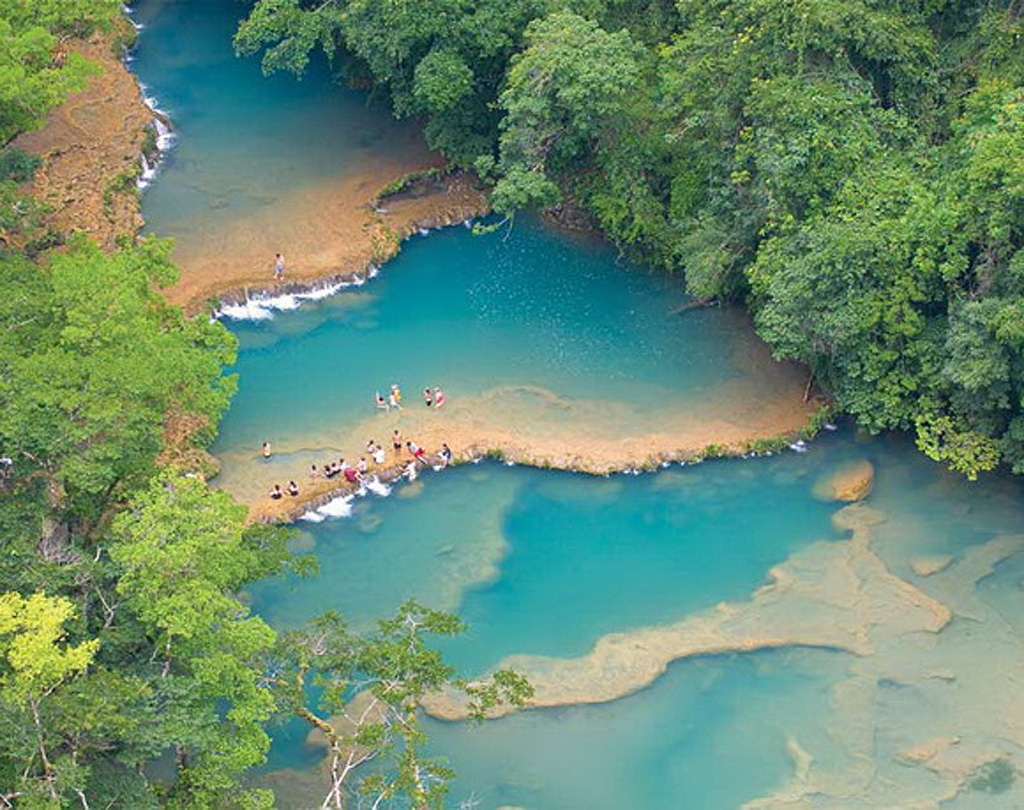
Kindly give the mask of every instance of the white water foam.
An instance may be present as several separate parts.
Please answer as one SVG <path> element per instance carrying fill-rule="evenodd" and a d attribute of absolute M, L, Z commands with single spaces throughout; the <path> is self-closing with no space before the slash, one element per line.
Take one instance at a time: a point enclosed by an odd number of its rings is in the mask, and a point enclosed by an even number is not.
<path fill-rule="evenodd" d="M 315 519 L 311 522 L 320 522 L 327 518 L 343 518 L 352 515 L 352 503 L 354 496 L 350 494 L 346 494 L 335 498 L 313 511 L 319 517 L 319 521 Z"/>
<path fill-rule="evenodd" d="M 165 154 L 173 148 L 177 140 L 177 136 L 166 123 L 169 118 L 168 113 L 160 107 L 158 99 L 154 96 L 147 94 L 147 86 L 135 77 L 143 98 L 143 104 L 154 114 L 150 124 L 154 127 L 156 134 L 156 145 L 158 153 L 155 159 L 151 163 L 144 154 L 140 156 L 142 171 L 136 183 L 137 187 L 140 191 L 151 185 L 157 175 Z"/>
<path fill-rule="evenodd" d="M 365 483 L 365 489 L 381 497 L 386 497 L 390 495 L 392 490 L 392 487 L 379 481 L 377 478 L 373 478 Z"/>
<path fill-rule="evenodd" d="M 232 320 L 262 321 L 272 319 L 276 311 L 289 311 L 297 309 L 303 301 L 315 301 L 324 299 L 333 295 L 345 288 L 362 286 L 366 280 L 363 276 L 349 281 L 339 282 L 314 288 L 308 291 L 270 296 L 255 296 L 237 304 L 228 304 L 221 307 L 215 317 L 225 317 Z M 376 268 L 370 268 L 366 276 L 372 277 L 378 274 Z"/>

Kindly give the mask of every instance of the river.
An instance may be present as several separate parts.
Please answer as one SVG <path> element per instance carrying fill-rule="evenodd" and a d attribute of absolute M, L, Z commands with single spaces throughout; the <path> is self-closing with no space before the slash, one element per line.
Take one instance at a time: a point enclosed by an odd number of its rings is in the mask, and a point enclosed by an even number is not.
<path fill-rule="evenodd" d="M 461 615 L 471 629 L 444 649 L 467 675 L 509 660 L 531 675 L 544 706 L 480 724 L 428 718 L 431 751 L 449 757 L 456 772 L 451 806 L 562 808 L 795 806 L 1008 807 L 1024 802 L 1015 770 L 1023 761 L 1024 508 L 1020 481 L 996 474 L 970 484 L 927 460 L 902 435 L 868 437 L 845 423 L 781 454 L 590 475 L 489 461 L 463 465 L 307 512 L 296 547 L 317 555 L 321 573 L 309 581 L 280 577 L 251 587 L 252 608 L 282 630 L 332 608 L 363 628 L 410 596 Z M 239 390 L 213 449 L 224 465 L 217 483 L 248 503 L 259 504 L 271 483 L 295 479 L 305 488 L 309 464 L 359 455 L 368 438 L 386 445 L 394 428 L 428 445 L 447 439 L 460 453 L 481 446 L 549 465 L 630 468 L 665 451 L 770 434 L 805 421 L 802 369 L 773 363 L 741 312 L 711 308 L 681 313 L 681 281 L 623 261 L 598 239 L 564 234 L 537 219 L 521 216 L 512 228 L 480 237 L 459 226 L 412 239 L 375 279 L 290 311 L 253 307 L 228 323 L 240 339 Z M 410 158 L 431 160 L 413 127 L 394 122 L 383 106 L 330 84 L 322 63 L 303 79 L 261 77 L 257 62 L 230 56 L 230 31 L 245 7 L 231 2 L 141 0 L 133 14 L 143 25 L 133 68 L 175 124 L 177 140 L 142 203 L 149 230 L 178 239 L 177 258 L 200 276 L 210 255 L 231 262 L 234 244 L 245 244 L 240 262 L 285 250 L 292 233 L 309 240 L 307 199 L 347 193 L 351 177 L 384 174 Z M 319 805 L 321 752 L 298 721 L 275 728 L 270 761 L 258 779 L 276 788 L 282 808 Z M 875 485 L 865 503 L 847 507 L 822 495 L 834 472 L 868 461 Z M 402 412 L 377 412 L 372 395 L 398 381 L 405 390 Z M 427 384 L 446 388 L 445 409 L 427 409 L 418 393 Z M 428 705 L 437 717 L 456 717 L 458 706 Z M 270 461 L 258 452 L 264 440 L 275 447 Z"/>

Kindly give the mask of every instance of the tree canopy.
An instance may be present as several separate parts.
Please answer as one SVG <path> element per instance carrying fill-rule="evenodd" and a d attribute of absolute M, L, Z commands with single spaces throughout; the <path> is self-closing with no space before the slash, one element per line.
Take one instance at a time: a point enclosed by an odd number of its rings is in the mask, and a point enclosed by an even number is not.
<path fill-rule="evenodd" d="M 21 132 L 40 125 L 48 111 L 63 101 L 69 93 L 82 89 L 93 68 L 80 56 L 60 47 L 61 41 L 69 36 L 84 35 L 96 27 L 110 24 L 119 10 L 119 3 L 114 0 L 0 0 L 0 148 Z"/>
<path fill-rule="evenodd" d="M 822 0 L 516 0 L 504 3 L 386 2 L 371 0 L 259 0 L 235 37 L 240 53 L 263 51 L 263 69 L 302 71 L 313 48 L 325 51 L 344 80 L 370 81 L 390 94 L 397 115 L 422 117 L 430 143 L 494 184 L 492 203 L 498 212 L 568 203 L 586 211 L 611 238 L 655 263 L 683 272 L 695 296 L 746 301 L 777 357 L 805 361 L 839 404 L 870 430 L 897 428 L 916 432 L 922 450 L 971 477 L 1002 462 L 1024 473 L 1023 359 L 1015 315 L 1021 308 L 1024 146 L 1024 17 L 1017 2 Z"/>

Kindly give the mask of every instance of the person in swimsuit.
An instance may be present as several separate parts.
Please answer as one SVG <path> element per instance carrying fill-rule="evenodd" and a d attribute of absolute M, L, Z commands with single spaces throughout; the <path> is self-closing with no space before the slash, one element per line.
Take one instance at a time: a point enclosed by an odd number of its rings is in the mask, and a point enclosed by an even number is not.
<path fill-rule="evenodd" d="M 357 470 L 361 475 L 366 473 L 368 469 L 368 465 L 367 461 L 365 457 L 361 457 L 357 465 Z"/>
<path fill-rule="evenodd" d="M 371 455 L 373 454 L 375 447 L 375 440 L 372 439 L 367 442 L 365 450 L 366 454 Z"/>
<path fill-rule="evenodd" d="M 316 464 L 312 464 L 310 470 L 310 478 L 315 480 L 320 477 L 320 472 Z"/>
<path fill-rule="evenodd" d="M 269 459 L 271 456 L 271 444 L 267 441 L 262 442 L 262 454 L 265 459 Z"/>
<path fill-rule="evenodd" d="M 388 403 L 378 390 L 375 394 L 375 399 L 376 407 L 383 410 L 388 411 L 389 407 Z"/>
<path fill-rule="evenodd" d="M 294 480 L 290 480 L 288 486 L 288 494 L 293 497 L 299 496 L 299 488 L 297 484 Z"/>
<path fill-rule="evenodd" d="M 442 443 L 442 447 L 439 454 L 442 461 L 442 466 L 446 467 L 450 464 L 452 457 L 452 451 L 447 443 Z"/>
<path fill-rule="evenodd" d="M 400 388 L 398 384 L 393 384 L 391 387 L 391 393 L 393 394 L 396 401 L 400 407 L 402 398 L 402 393 Z"/>
<path fill-rule="evenodd" d="M 283 492 L 279 484 L 275 484 L 270 492 L 270 497 L 275 500 L 280 500 L 283 496 Z"/>
<path fill-rule="evenodd" d="M 439 409 L 444 406 L 445 400 L 445 395 L 440 387 L 435 387 L 434 392 L 434 398 L 435 408 Z"/>
<path fill-rule="evenodd" d="M 372 453 L 375 464 L 382 465 L 386 463 L 386 454 L 380 444 L 376 444 Z"/>
<path fill-rule="evenodd" d="M 432 406 L 433 402 L 433 394 L 431 389 L 432 388 L 428 387 L 423 390 L 423 398 L 425 403 L 428 408 Z"/>
<path fill-rule="evenodd" d="M 424 459 L 425 453 L 423 449 L 413 442 L 407 442 L 407 447 L 414 458 L 417 461 L 424 464 L 426 463 Z"/>
<path fill-rule="evenodd" d="M 399 429 L 395 429 L 393 432 L 393 446 L 395 453 L 399 456 L 401 456 L 403 446 L 402 442 L 401 433 Z"/>
<path fill-rule="evenodd" d="M 275 279 L 279 281 L 283 279 L 284 273 L 284 259 L 282 253 L 277 253 L 275 259 Z"/>
<path fill-rule="evenodd" d="M 401 406 L 395 393 L 392 391 L 389 396 L 388 401 L 390 408 L 397 409 L 401 409 Z"/>

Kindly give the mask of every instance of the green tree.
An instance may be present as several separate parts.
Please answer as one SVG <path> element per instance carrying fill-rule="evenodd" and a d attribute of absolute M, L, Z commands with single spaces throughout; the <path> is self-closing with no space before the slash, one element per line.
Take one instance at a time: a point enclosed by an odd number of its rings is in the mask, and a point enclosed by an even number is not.
<path fill-rule="evenodd" d="M 83 36 L 97 26 L 109 24 L 120 9 L 116 0 L 0 0 L 0 148 L 21 132 L 40 126 L 47 112 L 59 104 L 71 93 L 83 88 L 96 69 L 78 54 L 59 47 L 61 39 L 71 36 Z"/>
<path fill-rule="evenodd" d="M 212 428 L 230 398 L 235 381 L 221 374 L 222 365 L 233 360 L 235 340 L 221 325 L 184 318 L 179 309 L 168 306 L 154 286 L 168 284 L 175 276 L 167 242 L 151 240 L 109 255 L 86 243 L 50 258 L 49 267 L 37 268 L 12 257 L 0 257 L 0 277 L 8 294 L 0 305 L 0 446 L 15 462 L 15 471 L 21 481 L 37 478 L 46 482 L 50 508 L 62 526 L 64 516 L 87 527 L 101 520 L 110 506 L 153 473 L 155 457 L 161 448 L 165 416 L 172 408 L 201 415 Z M 55 555 L 65 554 L 59 531 L 53 535 Z"/>
<path fill-rule="evenodd" d="M 403 796 L 416 808 L 441 807 L 452 771 L 440 760 L 423 756 L 425 737 L 419 722 L 419 702 L 425 695 L 453 687 L 468 694 L 471 717 L 480 718 L 501 701 L 521 706 L 533 691 L 521 675 L 503 669 L 487 679 L 471 683 L 459 678 L 438 651 L 426 647 L 425 635 L 452 636 L 464 630 L 464 624 L 455 616 L 426 608 L 411 600 L 400 607 L 393 618 L 379 621 L 377 631 L 366 635 L 353 634 L 337 614 L 328 613 L 312 621 L 306 629 L 282 635 L 268 675 L 282 710 L 294 714 L 321 732 L 327 743 L 331 784 L 324 806 L 342 807 L 353 795 L 365 796 L 373 804 Z M 316 707 L 309 706 L 309 685 L 318 685 L 322 694 Z"/>
<path fill-rule="evenodd" d="M 569 169 L 573 162 L 582 159 L 615 117 L 621 115 L 632 96 L 641 90 L 643 52 L 626 31 L 607 33 L 593 21 L 564 10 L 529 24 L 525 34 L 526 49 L 512 60 L 506 88 L 499 99 L 505 114 L 500 142 L 500 178 L 496 184 L 492 201 L 496 210 L 506 214 L 530 204 L 549 205 L 556 201 L 559 190 L 550 175 Z"/>
<path fill-rule="evenodd" d="M 74 605 L 66 599 L 38 593 L 26 598 L 16 593 L 0 593 L 0 708 L 8 720 L 11 712 L 25 713 L 25 722 L 18 727 L 28 732 L 32 739 L 15 761 L 19 770 L 7 790 L 22 805 L 31 806 L 34 800 L 48 800 L 57 806 L 65 787 L 65 782 L 73 779 L 74 760 L 58 756 L 51 729 L 44 723 L 44 707 L 60 687 L 83 674 L 92 662 L 99 642 L 91 640 L 74 645 L 63 643 L 65 622 L 74 614 Z"/>
<path fill-rule="evenodd" d="M 178 774 L 168 797 L 174 806 L 211 807 L 229 803 L 238 777 L 248 768 L 263 761 L 269 742 L 263 726 L 274 708 L 273 696 L 260 680 L 261 661 L 274 642 L 274 632 L 239 601 L 236 591 L 248 582 L 279 572 L 291 560 L 284 547 L 287 533 L 271 528 L 245 529 L 246 508 L 233 502 L 227 494 L 211 490 L 202 481 L 168 472 L 157 476 L 112 523 L 110 554 L 119 574 L 116 588 L 133 617 L 142 625 L 159 664 L 151 679 L 158 705 L 164 707 L 157 718 L 165 746 L 175 746 Z"/>

